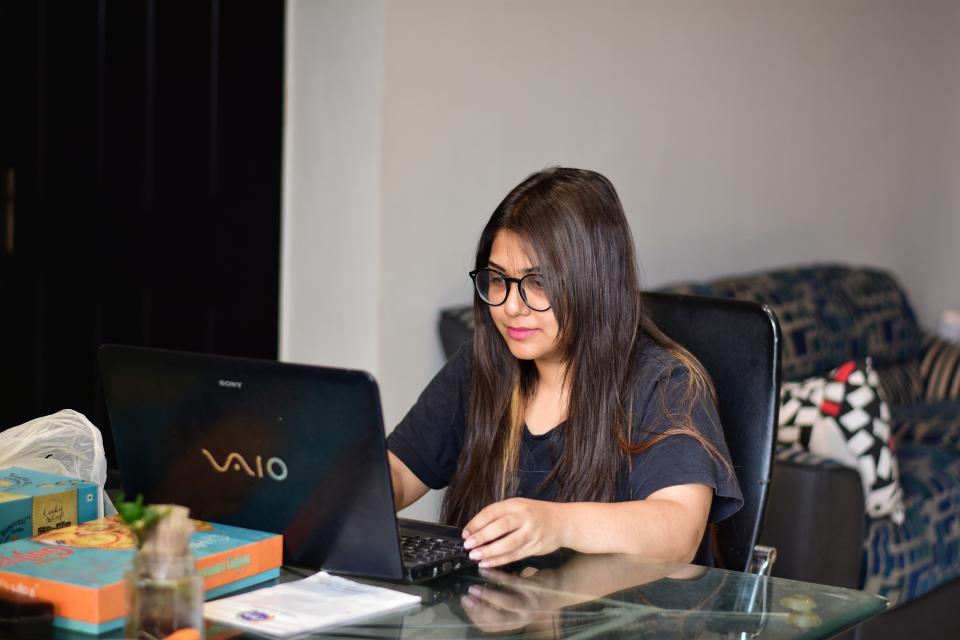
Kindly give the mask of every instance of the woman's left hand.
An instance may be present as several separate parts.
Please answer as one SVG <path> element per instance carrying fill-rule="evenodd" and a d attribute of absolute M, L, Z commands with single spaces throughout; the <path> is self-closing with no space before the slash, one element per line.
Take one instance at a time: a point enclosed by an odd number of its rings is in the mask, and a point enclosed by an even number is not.
<path fill-rule="evenodd" d="M 470 550 L 470 558 L 480 561 L 480 567 L 494 567 L 510 563 L 526 557 L 551 553 L 562 546 L 562 531 L 564 522 L 561 514 L 564 504 L 523 498 L 513 498 L 486 506 L 470 520 L 464 528 L 465 548 Z"/>

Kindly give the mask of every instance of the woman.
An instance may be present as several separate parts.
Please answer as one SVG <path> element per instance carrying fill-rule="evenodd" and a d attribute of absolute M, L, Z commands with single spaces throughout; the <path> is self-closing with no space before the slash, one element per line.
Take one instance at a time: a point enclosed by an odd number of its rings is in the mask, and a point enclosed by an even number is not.
<path fill-rule="evenodd" d="M 638 553 L 657 560 L 709 563 L 709 551 L 702 543 L 707 522 L 722 520 L 743 504 L 718 421 L 711 381 L 693 357 L 657 329 L 644 313 L 630 228 L 612 183 L 596 172 L 555 167 L 530 175 L 501 202 L 483 230 L 475 256 L 474 339 L 453 355 L 388 439 L 389 459 L 397 509 L 410 505 L 429 489 L 446 487 L 442 520 L 463 528 L 464 545 L 481 567 L 492 567 L 563 548 L 592 553 Z"/>

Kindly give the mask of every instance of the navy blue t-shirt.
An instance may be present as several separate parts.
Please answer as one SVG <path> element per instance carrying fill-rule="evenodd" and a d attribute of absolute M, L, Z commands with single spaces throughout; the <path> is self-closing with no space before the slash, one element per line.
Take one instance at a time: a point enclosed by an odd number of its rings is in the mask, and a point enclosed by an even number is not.
<path fill-rule="evenodd" d="M 457 351 L 423 391 L 415 404 L 388 438 L 388 448 L 427 486 L 434 489 L 446 487 L 455 470 L 464 441 L 471 372 L 471 346 L 468 342 Z M 736 478 L 694 438 L 675 434 L 630 457 L 630 467 L 624 466 L 617 480 L 617 501 L 640 500 L 665 487 L 698 483 L 711 487 L 715 491 L 708 521 L 718 522 L 734 514 L 744 504 Z M 678 359 L 649 339 L 645 339 L 639 354 L 638 370 L 633 397 L 633 440 L 638 443 L 673 426 L 669 416 L 690 412 L 693 424 L 716 448 L 729 463 L 729 455 L 714 404 L 709 397 L 703 397 L 690 406 L 687 397 L 688 370 Z M 547 500 L 555 499 L 556 485 L 541 486 L 555 465 L 562 447 L 563 427 L 563 422 L 542 435 L 533 435 L 525 428 L 521 442 L 517 496 Z M 704 544 L 695 561 L 706 564 L 710 559 Z"/>

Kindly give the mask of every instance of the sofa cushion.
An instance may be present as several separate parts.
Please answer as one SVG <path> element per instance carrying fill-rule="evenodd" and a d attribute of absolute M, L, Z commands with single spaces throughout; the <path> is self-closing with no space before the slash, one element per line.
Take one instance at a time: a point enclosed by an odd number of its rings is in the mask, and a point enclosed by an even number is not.
<path fill-rule="evenodd" d="M 880 379 L 880 385 L 886 400 L 892 408 L 899 406 L 913 404 L 921 401 L 923 394 L 923 381 L 920 371 L 919 363 L 915 359 L 904 363 L 898 363 L 876 368 Z"/>
<path fill-rule="evenodd" d="M 924 341 L 922 358 L 920 364 L 920 371 L 924 381 L 924 400 L 933 402 L 960 399 L 960 344 L 951 343 L 935 337 L 931 337 Z"/>
<path fill-rule="evenodd" d="M 922 334 L 911 307 L 897 280 L 889 273 L 874 269 L 852 267 L 827 284 L 838 289 L 850 306 L 855 320 L 855 328 L 851 337 L 856 341 L 854 357 L 870 356 L 879 368 L 891 363 L 907 362 L 918 358 L 922 341 Z"/>
<path fill-rule="evenodd" d="M 663 291 L 754 300 L 768 305 L 779 318 L 783 337 L 782 375 L 785 380 L 795 380 L 826 371 L 843 361 L 871 356 L 877 366 L 910 361 L 920 354 L 921 335 L 914 314 L 901 288 L 891 275 L 880 270 L 832 265 L 811 266 L 768 271 L 753 275 L 723 278 L 706 283 L 681 283 L 662 287 Z"/>
<path fill-rule="evenodd" d="M 960 401 L 952 401 L 937 403 L 919 403 L 891 408 L 891 425 L 895 439 L 898 444 L 921 444 L 960 450 Z"/>
<path fill-rule="evenodd" d="M 894 604 L 902 604 L 960 576 L 960 457 L 960 452 L 922 445 L 903 445 L 898 452 L 906 513 L 904 521 L 899 525 L 888 519 L 876 519 L 869 521 L 863 552 L 864 590 L 887 597 Z"/>
<path fill-rule="evenodd" d="M 891 448 L 890 409 L 880 395 L 878 377 L 869 360 L 851 361 L 837 368 L 825 377 L 812 377 L 797 383 L 783 383 L 781 391 L 782 404 L 779 416 L 778 444 L 800 447 L 820 456 L 828 457 L 859 471 L 863 485 L 866 514 L 875 518 L 890 515 L 898 519 L 902 518 L 902 497 L 896 458 Z"/>

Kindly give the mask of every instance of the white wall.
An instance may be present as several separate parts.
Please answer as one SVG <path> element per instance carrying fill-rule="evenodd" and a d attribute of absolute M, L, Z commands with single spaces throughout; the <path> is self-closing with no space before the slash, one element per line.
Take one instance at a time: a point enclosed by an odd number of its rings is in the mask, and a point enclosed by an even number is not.
<path fill-rule="evenodd" d="M 291 23 L 301 43 L 312 28 L 322 31 L 349 55 L 332 60 L 293 42 L 292 85 L 312 84 L 317 100 L 303 116 L 303 98 L 292 90 L 288 137 L 304 152 L 288 161 L 288 190 L 326 177 L 307 165 L 338 150 L 337 128 L 350 110 L 331 113 L 322 99 L 327 79 L 360 78 L 375 95 L 374 39 L 382 37 L 382 134 L 378 213 L 370 217 L 372 169 L 363 162 L 343 169 L 337 191 L 311 190 L 295 202 L 288 196 L 287 219 L 295 226 L 293 259 L 314 241 L 318 229 L 346 224 L 374 230 L 357 241 L 361 252 L 374 251 L 376 268 L 357 281 L 366 285 L 335 304 L 320 296 L 304 266 L 313 269 L 344 259 L 344 250 L 289 264 L 284 304 L 285 358 L 330 354 L 367 367 L 373 336 L 388 425 L 397 422 L 443 361 L 435 327 L 439 308 L 470 300 L 468 271 L 481 225 L 505 193 L 529 172 L 550 164 L 587 167 L 606 173 L 619 189 L 633 227 L 647 286 L 817 260 L 840 260 L 889 268 L 903 279 L 925 324 L 932 325 L 941 308 L 958 305 L 960 182 L 960 19 L 952 0 L 671 0 L 640 2 L 629 0 L 402 0 L 368 3 L 327 2 L 311 19 L 343 21 L 331 35 L 331 25 L 304 23 L 304 2 L 291 2 Z M 367 311 L 377 303 L 379 311 L 350 330 L 344 307 Z M 363 92 L 354 93 L 350 102 L 379 136 Z M 361 33 L 345 37 L 342 30 L 367 18 Z M 341 331 L 330 334 L 318 320 L 325 318 Z M 325 135 L 310 135 L 312 126 L 332 129 Z"/>
<path fill-rule="evenodd" d="M 911 258 L 906 277 L 912 300 L 925 324 L 933 329 L 942 309 L 960 309 L 960 193 L 960 2 L 946 0 L 945 9 L 929 17 L 937 23 L 929 45 L 930 54 L 927 69 L 929 79 L 925 92 L 917 96 L 917 101 L 931 106 L 928 112 L 932 115 L 923 130 L 921 165 L 929 172 L 925 191 L 917 194 L 917 201 L 927 215 L 923 223 L 917 226 L 910 251 Z"/>
<path fill-rule="evenodd" d="M 380 222 L 384 52 L 384 7 L 382 1 L 346 2 L 339 0 L 291 0 L 287 6 L 286 98 L 285 106 L 281 330 L 280 359 L 365 369 L 376 373 L 378 367 L 379 311 L 379 226 Z"/>

